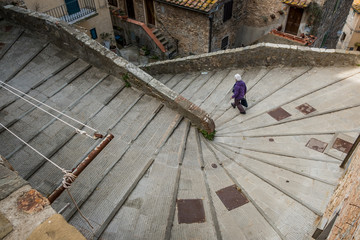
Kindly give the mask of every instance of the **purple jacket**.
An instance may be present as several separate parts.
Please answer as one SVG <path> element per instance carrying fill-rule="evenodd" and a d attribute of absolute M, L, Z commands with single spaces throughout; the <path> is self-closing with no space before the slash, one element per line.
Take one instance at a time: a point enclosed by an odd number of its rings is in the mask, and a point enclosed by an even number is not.
<path fill-rule="evenodd" d="M 240 99 L 244 98 L 245 95 L 247 91 L 246 85 L 244 81 L 241 80 L 236 82 L 233 88 L 233 93 L 234 93 L 232 97 L 236 99 Z"/>

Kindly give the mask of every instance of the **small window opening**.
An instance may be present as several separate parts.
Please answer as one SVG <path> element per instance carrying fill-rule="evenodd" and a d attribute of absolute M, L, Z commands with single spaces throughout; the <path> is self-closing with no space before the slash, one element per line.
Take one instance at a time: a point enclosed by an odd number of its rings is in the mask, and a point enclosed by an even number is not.
<path fill-rule="evenodd" d="M 232 10 L 233 2 L 232 0 L 230 1 L 226 3 L 225 2 L 224 9 L 223 22 L 227 21 L 227 20 L 231 19 L 232 15 Z"/>
<path fill-rule="evenodd" d="M 118 4 L 117 0 L 108 0 L 109 5 L 111 5 L 117 7 L 118 7 Z"/>
<path fill-rule="evenodd" d="M 227 36 L 223 38 L 221 42 L 221 50 L 223 50 L 227 49 L 229 40 L 229 37 Z"/>
<path fill-rule="evenodd" d="M 346 37 L 346 33 L 343 32 L 341 38 L 342 43 L 344 41 Z"/>
<path fill-rule="evenodd" d="M 97 38 L 97 33 L 95 28 L 92 28 L 90 31 L 90 32 L 92 39 L 97 39 L 98 37 Z"/>

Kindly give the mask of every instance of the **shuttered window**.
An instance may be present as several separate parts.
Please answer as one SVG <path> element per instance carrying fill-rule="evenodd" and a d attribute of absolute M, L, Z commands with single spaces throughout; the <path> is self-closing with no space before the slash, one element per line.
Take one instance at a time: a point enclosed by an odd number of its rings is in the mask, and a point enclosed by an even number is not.
<path fill-rule="evenodd" d="M 232 15 L 232 10 L 233 2 L 232 0 L 230 1 L 226 3 L 225 2 L 224 9 L 223 22 L 227 21 L 227 20 L 231 19 Z"/>

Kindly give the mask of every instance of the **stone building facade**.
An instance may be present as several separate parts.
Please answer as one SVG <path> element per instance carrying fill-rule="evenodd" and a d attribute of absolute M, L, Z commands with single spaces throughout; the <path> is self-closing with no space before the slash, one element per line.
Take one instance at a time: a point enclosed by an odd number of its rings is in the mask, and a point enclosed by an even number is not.
<path fill-rule="evenodd" d="M 209 1 L 199 0 L 190 2 L 185 0 L 181 1 L 161 0 L 152 1 L 134 0 L 114 0 L 109 2 L 112 6 L 117 8 L 129 17 L 146 24 L 151 28 L 155 28 L 161 31 L 162 35 L 166 37 L 168 42 L 170 42 L 177 47 L 178 55 L 182 56 L 205 53 L 230 48 L 241 46 L 238 40 L 237 29 L 240 28 L 243 17 L 243 9 L 244 5 L 242 1 L 236 0 L 216 1 L 218 0 Z"/>

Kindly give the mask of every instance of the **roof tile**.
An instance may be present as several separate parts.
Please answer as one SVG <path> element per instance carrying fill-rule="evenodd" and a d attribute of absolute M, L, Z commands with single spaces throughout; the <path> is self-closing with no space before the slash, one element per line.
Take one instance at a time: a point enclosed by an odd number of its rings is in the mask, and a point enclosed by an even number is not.
<path fill-rule="evenodd" d="M 304 8 L 308 6 L 312 1 L 313 0 L 282 0 L 282 2 L 291 6 L 297 7 L 300 8 Z"/>
<path fill-rule="evenodd" d="M 218 1 L 219 0 L 174 0 L 161 0 L 159 1 L 170 3 L 181 6 L 184 6 L 190 9 L 198 10 L 206 12 L 210 11 L 215 5 Z"/>

